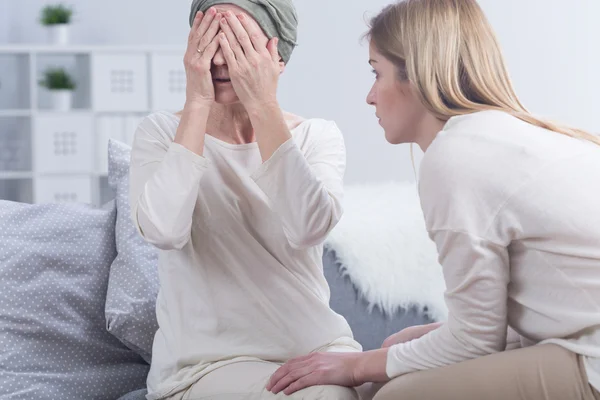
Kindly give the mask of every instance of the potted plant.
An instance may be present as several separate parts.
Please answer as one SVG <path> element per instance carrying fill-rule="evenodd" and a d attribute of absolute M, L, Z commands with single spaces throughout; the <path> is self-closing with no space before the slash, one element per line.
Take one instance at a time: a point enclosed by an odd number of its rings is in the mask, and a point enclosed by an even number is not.
<path fill-rule="evenodd" d="M 63 68 L 49 68 L 44 72 L 44 76 L 42 80 L 39 81 L 40 85 L 48 89 L 52 96 L 52 101 L 53 109 L 59 111 L 67 111 L 71 109 L 72 105 L 72 93 L 76 88 L 76 84 L 67 71 Z"/>
<path fill-rule="evenodd" d="M 71 8 L 61 4 L 56 5 L 48 5 L 42 9 L 41 21 L 42 25 L 46 26 L 50 35 L 50 42 L 59 45 L 66 45 L 69 40 L 69 28 L 73 13 Z"/>

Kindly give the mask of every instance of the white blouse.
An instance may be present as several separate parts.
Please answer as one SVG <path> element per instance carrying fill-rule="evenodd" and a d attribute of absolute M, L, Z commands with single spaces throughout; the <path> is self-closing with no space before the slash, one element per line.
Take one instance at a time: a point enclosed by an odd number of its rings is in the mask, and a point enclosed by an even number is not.
<path fill-rule="evenodd" d="M 205 374 L 224 364 L 252 359 L 281 362 L 316 351 L 361 351 L 346 320 L 329 308 L 329 287 L 323 274 L 322 245 L 327 235 L 342 216 L 343 177 L 345 169 L 345 149 L 342 135 L 334 123 L 322 120 L 306 120 L 292 130 L 293 138 L 281 146 L 270 159 L 263 164 L 257 143 L 232 145 L 206 134 L 204 156 L 200 156 L 173 142 L 179 121 L 174 114 L 159 112 L 148 117 L 141 124 L 135 136 L 131 164 L 131 192 L 132 216 L 144 239 L 162 249 L 159 260 L 160 291 L 157 302 L 158 331 L 154 340 L 152 365 L 148 380 L 150 399 L 163 398 L 188 387 Z"/>

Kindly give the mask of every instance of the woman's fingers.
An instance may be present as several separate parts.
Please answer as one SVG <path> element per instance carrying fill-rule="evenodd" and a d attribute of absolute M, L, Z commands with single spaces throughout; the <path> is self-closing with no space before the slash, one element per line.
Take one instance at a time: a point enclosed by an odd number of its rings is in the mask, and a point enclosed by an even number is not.
<path fill-rule="evenodd" d="M 289 396 L 298 391 L 304 389 L 308 387 L 315 386 L 320 384 L 320 377 L 318 373 L 312 372 L 304 376 L 294 382 L 283 391 L 285 395 Z"/>
<path fill-rule="evenodd" d="M 188 37 L 188 42 L 191 44 L 195 43 L 194 40 L 195 37 L 204 14 L 200 11 L 199 10 L 196 15 L 192 26 Z"/>
<path fill-rule="evenodd" d="M 292 384 L 298 380 L 313 372 L 313 368 L 304 364 L 298 364 L 285 375 L 280 378 L 277 382 L 268 389 L 273 393 L 276 394 L 288 388 Z"/>
<path fill-rule="evenodd" d="M 229 71 L 231 77 L 231 73 L 237 71 L 238 66 L 236 56 L 229 42 L 225 32 L 221 32 L 218 36 L 220 46 L 223 52 L 223 56 L 224 56 L 228 66 Z"/>
<path fill-rule="evenodd" d="M 237 18 L 241 24 L 248 34 L 255 50 L 260 53 L 267 48 L 268 39 L 263 33 L 260 27 L 254 22 L 244 14 L 238 14 Z"/>
<path fill-rule="evenodd" d="M 215 35 L 209 45 L 206 47 L 201 55 L 201 58 L 208 63 L 210 63 L 216 54 L 220 46 L 219 36 Z"/>
<path fill-rule="evenodd" d="M 252 27 L 249 29 L 242 25 L 240 19 L 243 15 L 236 16 L 230 10 L 224 15 L 236 38 L 242 47 L 246 56 L 250 57 L 259 51 L 260 47 L 255 47 L 253 42 L 251 39 L 252 37 L 257 35 L 258 32 Z M 259 39 L 253 38 L 257 41 Z M 263 48 L 265 47 L 263 44 Z"/>
<path fill-rule="evenodd" d="M 306 366 L 308 361 L 314 357 L 313 353 L 308 355 L 304 356 L 293 359 L 289 361 L 280 367 L 271 377 L 267 386 L 267 390 L 271 390 L 281 379 L 287 375 L 293 370 L 297 368 Z"/>
<path fill-rule="evenodd" d="M 220 24 L 221 14 L 217 13 L 215 16 L 208 29 L 202 37 L 201 37 L 197 46 L 197 51 L 202 55 L 206 51 L 207 47 L 211 44 L 218 33 L 220 28 Z"/>
<path fill-rule="evenodd" d="M 271 57 L 274 62 L 278 62 L 282 59 L 281 58 L 279 54 L 278 47 L 279 39 L 277 38 L 273 38 L 267 43 L 267 47 L 266 47 Z"/>
<path fill-rule="evenodd" d="M 244 51 L 241 45 L 236 36 L 229 25 L 227 18 L 221 18 L 221 28 L 226 37 L 228 43 L 230 48 L 235 55 L 236 60 L 237 59 L 238 63 L 244 61 L 246 58 Z"/>
<path fill-rule="evenodd" d="M 202 12 L 198 12 L 195 18 L 191 29 L 189 35 L 188 39 L 188 43 L 186 53 L 186 59 L 190 60 L 195 57 L 197 46 L 197 42 L 196 37 L 199 26 L 202 20 L 204 15 Z"/>
<path fill-rule="evenodd" d="M 215 8 L 211 7 L 204 15 L 196 31 L 195 38 L 195 43 L 198 44 L 200 40 L 206 33 L 209 29 L 212 23 L 216 16 L 217 12 Z"/>

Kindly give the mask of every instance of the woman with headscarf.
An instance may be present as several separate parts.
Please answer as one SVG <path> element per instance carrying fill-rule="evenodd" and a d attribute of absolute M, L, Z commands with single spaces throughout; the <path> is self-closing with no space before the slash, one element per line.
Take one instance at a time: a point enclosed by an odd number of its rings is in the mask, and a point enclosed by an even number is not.
<path fill-rule="evenodd" d="M 522 105 L 513 88 L 496 36 L 476 0 L 403 0 L 390 5 L 371 21 L 369 61 L 376 77 L 366 101 L 374 107 L 389 143 L 417 143 L 425 153 L 420 170 L 419 191 L 427 228 L 437 247 L 446 283 L 445 298 L 449 313 L 446 322 L 410 328 L 390 337 L 379 350 L 352 354 L 315 354 L 290 361 L 273 376 L 268 388 L 275 393 L 289 393 L 314 384 L 360 385 L 366 382 L 384 383 L 375 400 L 600 400 L 600 140 L 600 136 L 535 117 Z"/>
<path fill-rule="evenodd" d="M 297 16 L 291 0 L 195 0 L 192 5 L 190 20 L 192 27 L 184 60 L 187 73 L 187 94 L 184 108 L 180 113 L 156 112 L 145 119 L 136 131 L 131 160 L 131 190 L 132 218 L 144 239 L 161 249 L 159 261 L 160 290 L 157 302 L 158 330 L 155 336 L 151 369 L 148 379 L 148 399 L 278 399 L 286 396 L 272 394 L 265 389 L 268 379 L 286 360 L 313 352 L 360 352 L 347 321 L 329 308 L 329 288 L 322 269 L 322 243 L 341 217 L 345 152 L 343 137 L 334 122 L 317 119 L 304 119 L 282 112 L 276 99 L 277 82 L 296 44 Z M 293 399 L 357 399 L 355 390 L 339 386 L 318 386 L 299 392 Z"/>

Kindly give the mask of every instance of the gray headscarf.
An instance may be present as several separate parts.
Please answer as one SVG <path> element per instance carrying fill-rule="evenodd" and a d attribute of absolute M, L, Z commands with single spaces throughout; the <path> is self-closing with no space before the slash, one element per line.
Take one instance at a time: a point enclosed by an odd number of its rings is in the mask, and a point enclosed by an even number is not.
<path fill-rule="evenodd" d="M 198 11 L 206 12 L 211 7 L 218 4 L 232 4 L 238 6 L 248 12 L 257 22 L 261 27 L 269 39 L 276 37 L 280 38 L 278 47 L 279 53 L 285 63 L 287 64 L 296 45 L 298 20 L 297 14 L 294 6 L 291 0 L 193 0 L 190 15 L 190 26 L 191 26 Z"/>

